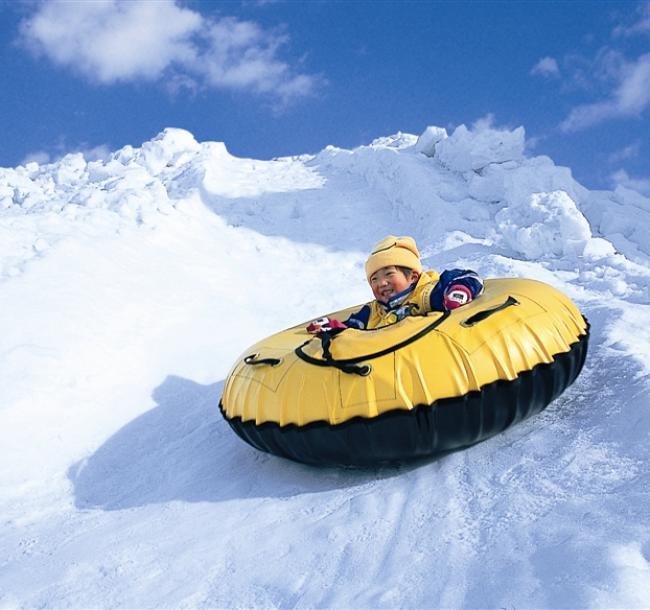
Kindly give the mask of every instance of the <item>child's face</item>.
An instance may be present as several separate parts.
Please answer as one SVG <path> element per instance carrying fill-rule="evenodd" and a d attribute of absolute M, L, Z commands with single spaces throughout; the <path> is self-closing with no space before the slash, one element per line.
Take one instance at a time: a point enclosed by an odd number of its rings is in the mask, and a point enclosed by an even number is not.
<path fill-rule="evenodd" d="M 394 295 L 406 289 L 415 281 L 419 278 L 419 274 L 415 271 L 411 271 L 411 275 L 407 277 L 401 270 L 394 266 L 388 266 L 380 269 L 373 274 L 370 278 L 370 285 L 374 296 L 378 301 L 386 302 Z"/>

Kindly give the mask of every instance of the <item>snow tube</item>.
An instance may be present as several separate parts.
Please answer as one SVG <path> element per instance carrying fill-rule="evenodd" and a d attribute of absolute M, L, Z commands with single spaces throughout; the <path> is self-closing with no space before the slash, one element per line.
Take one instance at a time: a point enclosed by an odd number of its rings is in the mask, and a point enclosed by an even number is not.
<path fill-rule="evenodd" d="M 305 331 L 306 322 L 276 334 L 252 346 L 237 361 L 226 380 L 219 408 L 233 430 L 244 440 L 257 449 L 309 464 L 367 466 L 416 458 L 473 445 L 542 410 L 575 380 L 583 365 L 587 351 L 589 324 L 569 298 L 547 284 L 527 279 L 487 279 L 484 294 L 467 305 L 452 312 L 438 312 L 407 318 L 396 324 L 375 330 L 350 329 L 313 336 Z M 328 314 L 342 320 L 359 307 Z"/>

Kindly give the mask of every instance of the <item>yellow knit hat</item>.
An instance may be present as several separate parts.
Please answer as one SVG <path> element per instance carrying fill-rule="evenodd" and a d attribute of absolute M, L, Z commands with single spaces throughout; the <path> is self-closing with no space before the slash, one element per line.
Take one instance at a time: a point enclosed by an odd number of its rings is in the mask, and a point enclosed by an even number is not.
<path fill-rule="evenodd" d="M 389 235 L 377 243 L 374 247 L 365 265 L 365 269 L 368 281 L 370 281 L 370 277 L 378 270 L 387 266 L 399 266 L 406 267 L 421 272 L 422 268 L 420 260 L 420 255 L 414 239 L 408 236 L 398 236 Z"/>

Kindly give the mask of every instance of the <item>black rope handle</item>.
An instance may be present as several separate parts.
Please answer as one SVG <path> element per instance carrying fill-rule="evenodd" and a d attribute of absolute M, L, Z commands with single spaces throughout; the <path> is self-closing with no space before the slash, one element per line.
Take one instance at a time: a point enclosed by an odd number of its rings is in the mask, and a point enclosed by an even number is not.
<path fill-rule="evenodd" d="M 372 366 L 368 364 L 359 366 L 354 364 L 344 363 L 334 363 L 334 366 L 343 372 L 349 374 L 356 374 L 363 377 L 368 376 L 372 370 Z"/>
<path fill-rule="evenodd" d="M 332 361 L 332 356 L 330 351 L 330 347 L 333 336 L 330 332 L 326 331 L 321 331 L 318 335 L 321 341 L 321 346 L 323 354 L 323 358 L 328 361 Z"/>
<path fill-rule="evenodd" d="M 258 358 L 260 354 L 257 353 L 246 356 L 244 359 L 244 362 L 249 365 L 254 365 L 267 364 L 273 366 L 279 365 L 282 359 L 272 358 Z"/>
<path fill-rule="evenodd" d="M 369 365 L 362 365 L 360 366 L 352 363 L 342 362 L 338 362 L 334 360 L 331 354 L 330 347 L 333 338 L 345 329 L 343 328 L 337 328 L 328 330 L 320 331 L 317 336 L 320 337 L 323 354 L 323 358 L 328 364 L 337 368 L 343 372 L 349 374 L 357 374 L 361 376 L 368 376 L 373 368 Z"/>
<path fill-rule="evenodd" d="M 481 311 L 461 322 L 461 325 L 465 327 L 470 327 L 484 320 L 495 313 L 508 307 L 521 304 L 513 297 L 509 295 L 505 302 L 493 308 Z"/>

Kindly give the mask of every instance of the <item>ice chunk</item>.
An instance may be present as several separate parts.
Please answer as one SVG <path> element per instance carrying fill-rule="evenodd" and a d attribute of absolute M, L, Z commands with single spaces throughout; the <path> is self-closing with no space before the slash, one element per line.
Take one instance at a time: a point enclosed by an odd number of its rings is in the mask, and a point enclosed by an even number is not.
<path fill-rule="evenodd" d="M 476 171 L 492 163 L 504 163 L 510 161 L 520 162 L 524 159 L 525 132 L 522 126 L 512 131 L 484 128 L 471 131 L 464 125 L 460 125 L 451 136 L 437 143 L 435 149 L 435 156 L 444 165 L 453 171 L 466 172 L 472 170 Z"/>
<path fill-rule="evenodd" d="M 446 129 L 434 126 L 428 126 L 425 130 L 419 137 L 415 145 L 415 150 L 429 157 L 433 157 L 435 154 L 435 148 L 437 143 L 447 138 L 448 136 Z"/>

